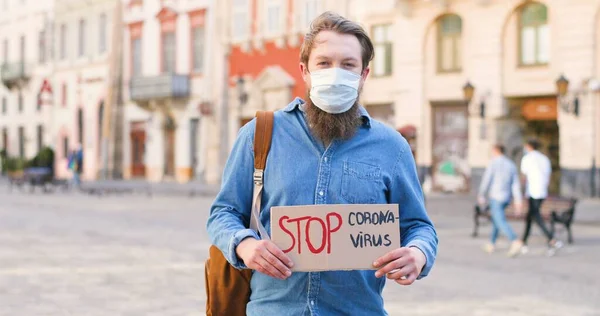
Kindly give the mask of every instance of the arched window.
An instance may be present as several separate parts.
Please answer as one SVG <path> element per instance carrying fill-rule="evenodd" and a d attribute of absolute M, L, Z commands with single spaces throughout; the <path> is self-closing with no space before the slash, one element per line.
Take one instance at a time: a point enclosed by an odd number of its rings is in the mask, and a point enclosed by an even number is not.
<path fill-rule="evenodd" d="M 438 34 L 437 42 L 438 68 L 438 72 L 454 72 L 461 71 L 462 67 L 462 43 L 461 39 L 462 33 L 462 19 L 458 16 L 453 14 L 451 15 L 446 15 L 439 19 L 437 24 Z"/>
<path fill-rule="evenodd" d="M 548 23 L 548 18 L 547 7 L 542 4 L 533 2 L 525 5 L 519 10 L 519 59 L 520 65 L 539 65 L 548 64 L 550 57 L 550 35 Z"/>

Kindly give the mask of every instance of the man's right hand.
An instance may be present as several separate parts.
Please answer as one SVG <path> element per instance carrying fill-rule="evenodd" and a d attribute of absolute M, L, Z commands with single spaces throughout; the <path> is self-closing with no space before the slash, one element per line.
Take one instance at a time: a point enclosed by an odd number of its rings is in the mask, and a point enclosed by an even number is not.
<path fill-rule="evenodd" d="M 243 261 L 245 265 L 249 268 L 278 279 L 284 280 L 291 276 L 291 272 L 290 268 L 293 267 L 293 263 L 274 243 L 269 240 L 257 240 L 254 238 L 250 237 L 245 239 L 237 246 L 236 253 Z"/>

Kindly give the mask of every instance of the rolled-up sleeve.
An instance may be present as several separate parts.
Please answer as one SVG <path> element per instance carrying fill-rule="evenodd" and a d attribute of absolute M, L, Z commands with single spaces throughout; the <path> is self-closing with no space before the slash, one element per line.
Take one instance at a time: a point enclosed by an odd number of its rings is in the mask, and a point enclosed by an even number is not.
<path fill-rule="evenodd" d="M 253 187 L 253 173 L 254 157 L 252 149 L 254 129 L 254 120 L 241 129 L 227 161 L 223 175 L 221 188 L 212 205 L 207 223 L 207 231 L 211 242 L 221 250 L 227 260 L 235 267 L 239 269 L 247 268 L 244 264 L 236 255 L 236 248 L 243 239 L 250 237 L 259 239 L 257 233 L 248 228 L 250 219 Z"/>
<path fill-rule="evenodd" d="M 400 221 L 401 243 L 403 247 L 415 247 L 422 251 L 426 258 L 426 263 L 421 272 L 419 279 L 428 275 L 432 268 L 437 255 L 438 239 L 434 226 L 426 212 L 424 201 L 423 192 L 418 179 L 416 167 L 413 157 L 408 149 L 408 145 L 404 139 L 404 146 L 395 165 L 390 186 L 390 203 L 399 204 L 400 214 Z"/>

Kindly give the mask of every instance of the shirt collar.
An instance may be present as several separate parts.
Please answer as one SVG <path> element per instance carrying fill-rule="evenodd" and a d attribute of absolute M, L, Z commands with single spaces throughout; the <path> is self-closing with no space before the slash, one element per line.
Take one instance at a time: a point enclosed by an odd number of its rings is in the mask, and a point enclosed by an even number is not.
<path fill-rule="evenodd" d="M 296 97 L 293 101 L 284 108 L 284 111 L 289 113 L 297 109 L 298 109 L 304 113 L 304 109 L 305 101 L 298 97 Z M 361 117 L 363 121 L 363 126 L 369 128 L 371 127 L 371 118 L 367 111 L 363 106 L 359 106 L 359 112 Z"/>

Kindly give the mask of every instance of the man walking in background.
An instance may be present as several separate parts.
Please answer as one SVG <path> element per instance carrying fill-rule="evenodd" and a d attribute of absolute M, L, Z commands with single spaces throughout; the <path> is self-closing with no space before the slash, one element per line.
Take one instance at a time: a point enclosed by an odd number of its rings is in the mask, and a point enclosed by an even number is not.
<path fill-rule="evenodd" d="M 485 245 L 484 250 L 489 253 L 494 252 L 496 241 L 500 231 L 512 242 L 508 252 L 508 256 L 513 257 L 519 254 L 523 243 L 516 235 L 507 221 L 505 215 L 505 209 L 513 198 L 517 213 L 520 213 L 522 209 L 522 196 L 518 173 L 516 166 L 509 158 L 504 155 L 505 149 L 503 145 L 497 144 L 492 148 L 492 161 L 485 171 L 479 191 L 479 204 L 486 204 L 486 196 L 488 196 L 493 225 L 489 243 Z"/>
<path fill-rule="evenodd" d="M 562 247 L 562 243 L 554 239 L 551 232 L 547 228 L 541 215 L 540 209 L 543 202 L 546 198 L 548 194 L 548 188 L 552 169 L 550 161 L 545 155 L 538 151 L 539 147 L 539 142 L 534 139 L 527 141 L 524 148 L 525 154 L 522 159 L 521 166 L 521 173 L 524 175 L 526 183 L 526 194 L 529 199 L 529 209 L 526 218 L 526 222 L 525 231 L 523 237 L 523 244 L 526 246 L 528 238 L 530 234 L 532 221 L 536 222 L 548 240 L 549 251 L 548 254 L 553 255 L 558 248 Z M 523 248 L 523 252 L 527 253 L 527 246 Z"/>

